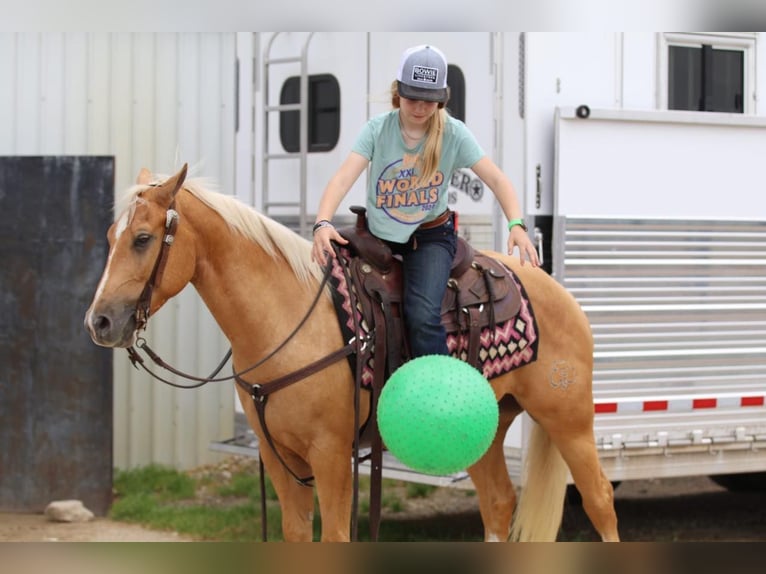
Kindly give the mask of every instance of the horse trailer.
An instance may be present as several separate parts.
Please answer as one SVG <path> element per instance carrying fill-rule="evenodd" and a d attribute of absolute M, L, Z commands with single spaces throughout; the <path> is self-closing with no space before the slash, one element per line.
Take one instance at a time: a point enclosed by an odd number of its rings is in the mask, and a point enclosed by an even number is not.
<path fill-rule="evenodd" d="M 766 80 L 764 34 L 578 33 L 263 33 L 247 39 L 246 53 L 252 53 L 253 187 L 256 206 L 305 235 L 312 225 L 323 187 L 350 148 L 364 120 L 390 108 L 390 88 L 401 52 L 410 45 L 428 42 L 440 47 L 449 57 L 450 111 L 464 121 L 516 186 L 546 269 L 574 294 L 590 319 L 595 342 L 593 385 L 596 440 L 606 473 L 612 481 L 691 475 L 726 475 L 730 482 L 766 470 L 766 197 L 760 189 L 766 170 L 759 159 L 766 151 L 766 114 L 758 105 L 757 93 Z M 500 250 L 507 233 L 493 196 L 469 169 L 453 175 L 449 201 L 460 214 L 460 230 L 475 246 Z M 518 479 L 523 465 L 530 420 L 520 416 L 505 439 L 509 471 Z M 465 473 L 438 478 L 420 475 L 388 459 L 388 476 L 469 487 Z M 364 182 L 359 180 L 338 210 L 335 223 L 351 222 L 349 205 L 364 203 Z"/>
<path fill-rule="evenodd" d="M 766 196 L 759 187 L 765 179 L 766 113 L 759 97 L 766 82 L 765 33 L 559 32 L 318 32 L 242 33 L 0 33 L 0 122 L 0 155 L 114 155 L 116 190 L 126 189 L 142 167 L 169 174 L 186 162 L 239 198 L 308 237 L 324 186 L 350 149 L 364 120 L 390 108 L 390 90 L 402 51 L 413 44 L 434 43 L 449 60 L 450 112 L 468 125 L 484 149 L 513 181 L 546 270 L 574 294 L 590 320 L 595 343 L 593 387 L 596 441 L 605 471 L 611 481 L 706 474 L 739 486 L 766 472 Z M 114 355 L 114 463 L 123 468 L 160 461 L 183 469 L 215 460 L 225 453 L 258 454 L 245 428 L 232 386 L 208 386 L 194 391 L 169 389 L 132 368 L 123 352 Z M 202 376 L 213 369 L 229 347 L 194 291 L 159 312 L 146 334 L 170 364 Z M 493 195 L 469 169 L 452 174 L 449 201 L 459 215 L 460 233 L 477 248 L 499 249 L 508 234 Z M 508 470 L 519 484 L 532 422 L 524 416 L 515 421 L 505 441 Z M 440 478 L 413 472 L 389 457 L 383 473 L 393 478 L 471 488 L 465 473 Z M 338 209 L 336 224 L 352 222 L 351 205 L 364 204 L 364 182 L 359 180 Z"/>

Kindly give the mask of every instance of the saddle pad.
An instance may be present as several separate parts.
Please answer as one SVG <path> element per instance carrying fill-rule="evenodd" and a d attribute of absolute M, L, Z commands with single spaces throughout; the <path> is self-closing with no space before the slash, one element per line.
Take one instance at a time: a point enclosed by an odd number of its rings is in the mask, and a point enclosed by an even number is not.
<path fill-rule="evenodd" d="M 341 248 L 337 256 L 344 259 L 343 264 L 336 257 L 332 261 L 332 267 L 329 282 L 332 288 L 332 295 L 335 308 L 344 341 L 348 342 L 356 336 L 361 340 L 367 340 L 371 329 L 364 317 L 359 304 L 352 310 L 351 296 L 349 289 L 354 289 L 354 300 L 359 301 L 354 285 L 349 286 L 344 270 L 348 270 L 348 262 L 351 256 L 347 249 Z M 362 371 L 362 387 L 370 388 L 373 380 L 374 356 L 371 356 Z M 356 374 L 356 363 L 357 357 L 356 353 L 350 353 L 347 358 L 352 372 Z"/>
<path fill-rule="evenodd" d="M 518 314 L 509 320 L 496 324 L 495 329 L 483 328 L 480 338 L 479 365 L 486 379 L 492 379 L 537 360 L 538 330 L 532 307 L 525 290 L 516 275 L 509 268 L 504 268 L 518 288 L 521 295 L 521 304 Z M 355 335 L 366 341 L 371 329 L 364 318 L 359 307 L 352 310 L 349 288 L 354 289 L 353 285 L 349 286 L 342 264 L 336 257 L 333 261 L 329 282 L 332 287 L 332 297 L 344 341 L 350 341 Z M 447 345 L 452 356 L 463 360 L 467 359 L 468 333 L 454 333 L 447 333 Z M 374 356 L 371 356 L 362 370 L 362 387 L 371 388 L 373 378 Z M 356 372 L 356 353 L 347 356 L 352 372 Z M 347 260 L 351 255 L 341 248 L 339 255 Z"/>

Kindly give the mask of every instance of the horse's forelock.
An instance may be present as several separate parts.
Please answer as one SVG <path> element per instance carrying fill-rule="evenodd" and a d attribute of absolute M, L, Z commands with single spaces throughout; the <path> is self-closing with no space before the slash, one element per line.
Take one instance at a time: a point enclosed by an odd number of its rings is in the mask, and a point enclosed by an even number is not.
<path fill-rule="evenodd" d="M 136 183 L 125 190 L 117 200 L 114 207 L 114 220 L 118 221 L 126 212 L 128 216 L 128 221 L 132 220 L 136 207 L 144 201 L 140 194 L 163 183 L 172 176 L 164 174 L 151 174 L 151 180 L 145 183 Z"/>
<path fill-rule="evenodd" d="M 128 220 L 129 222 L 132 218 L 137 205 L 144 201 L 140 196 L 142 192 L 146 191 L 151 186 L 147 185 L 137 185 L 132 186 L 124 191 L 115 204 L 114 209 L 114 221 L 117 221 L 121 219 L 123 215 L 127 214 Z"/>

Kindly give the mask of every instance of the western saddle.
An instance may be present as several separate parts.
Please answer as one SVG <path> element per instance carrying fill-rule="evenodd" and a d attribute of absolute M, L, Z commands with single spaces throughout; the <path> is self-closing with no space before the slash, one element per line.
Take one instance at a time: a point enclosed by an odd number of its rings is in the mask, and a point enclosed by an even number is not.
<path fill-rule="evenodd" d="M 457 249 L 441 308 L 442 323 L 447 333 L 457 336 L 458 346 L 452 353 L 480 370 L 479 355 L 481 331 L 488 328 L 493 333 L 496 325 L 513 318 L 519 313 L 521 303 L 520 294 L 506 267 L 495 259 L 475 250 L 465 239 L 458 237 Z M 385 243 L 370 233 L 366 223 L 366 208 L 352 205 L 351 210 L 357 217 L 355 225 L 337 230 L 349 243 L 347 247 L 350 253 L 349 270 L 363 318 L 376 331 L 376 340 L 383 330 L 385 334 L 385 355 L 378 355 L 373 347 L 370 351 L 378 357 L 376 371 L 382 366 L 389 375 L 409 357 L 409 349 L 401 306 L 402 298 L 402 276 L 401 261 Z"/>

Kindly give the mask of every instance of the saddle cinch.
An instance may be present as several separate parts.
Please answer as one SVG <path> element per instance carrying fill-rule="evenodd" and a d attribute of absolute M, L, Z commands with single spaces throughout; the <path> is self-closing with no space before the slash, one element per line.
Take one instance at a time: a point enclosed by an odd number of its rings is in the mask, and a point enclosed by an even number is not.
<path fill-rule="evenodd" d="M 338 229 L 340 235 L 349 241 L 346 247 L 350 255 L 348 263 L 349 273 L 363 318 L 375 334 L 375 343 L 365 350 L 366 356 L 358 356 L 356 360 L 366 364 L 373 353 L 374 372 L 380 384 L 404 362 L 409 358 L 409 349 L 401 306 L 402 296 L 402 278 L 401 259 L 382 241 L 369 232 L 366 222 L 366 208 L 352 205 L 351 211 L 357 215 L 355 226 Z M 481 370 L 480 363 L 481 334 L 486 328 L 493 334 L 496 325 L 514 318 L 521 309 L 521 295 L 509 272 L 501 262 L 476 251 L 464 238 L 458 238 L 456 254 L 441 309 L 442 322 L 448 335 L 454 335 L 457 345 L 452 354 Z"/>

